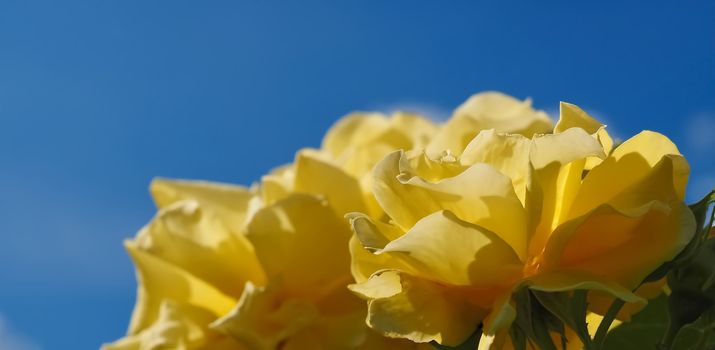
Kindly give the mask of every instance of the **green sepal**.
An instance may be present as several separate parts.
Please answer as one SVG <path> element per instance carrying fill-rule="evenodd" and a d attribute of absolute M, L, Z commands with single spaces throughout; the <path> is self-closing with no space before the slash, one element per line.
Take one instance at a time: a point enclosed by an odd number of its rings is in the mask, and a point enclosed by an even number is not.
<path fill-rule="evenodd" d="M 539 349 L 546 350 L 556 350 L 550 332 L 555 332 L 561 334 L 562 340 L 566 339 L 564 334 L 565 328 L 563 322 L 557 317 L 551 314 L 536 298 L 528 288 L 522 288 L 513 294 L 513 300 L 516 306 L 516 318 L 512 327 L 517 326 L 525 337 L 526 341 L 535 344 Z M 520 339 L 511 339 L 514 341 L 520 341 Z"/>
<path fill-rule="evenodd" d="M 532 291 L 533 294 L 542 306 L 550 313 L 562 321 L 568 327 L 575 331 L 582 343 L 586 344 L 591 341 L 586 322 L 587 298 L 587 290 L 576 290 L 571 293 L 565 292 L 554 292 Z"/>

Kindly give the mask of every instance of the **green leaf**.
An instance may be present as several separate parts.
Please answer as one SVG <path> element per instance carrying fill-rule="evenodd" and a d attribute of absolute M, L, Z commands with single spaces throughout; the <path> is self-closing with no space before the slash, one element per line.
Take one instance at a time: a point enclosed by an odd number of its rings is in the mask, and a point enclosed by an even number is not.
<path fill-rule="evenodd" d="M 583 344 L 587 344 L 591 342 L 590 335 L 587 322 L 586 321 L 588 305 L 587 300 L 587 296 L 588 290 L 575 290 L 570 302 L 570 313 L 576 322 L 576 326 L 575 330 L 581 339 Z"/>
<path fill-rule="evenodd" d="M 650 301 L 644 309 L 633 317 L 631 321 L 623 324 L 610 331 L 606 337 L 603 349 L 612 350 L 655 349 L 656 344 L 658 344 L 666 330 L 668 323 L 667 296 L 663 295 Z"/>
<path fill-rule="evenodd" d="M 664 341 L 665 345 L 669 345 L 673 341 L 679 330 L 685 326 L 694 322 L 708 310 L 715 306 L 715 286 L 712 282 L 715 277 L 715 239 L 709 239 L 702 244 L 688 261 L 683 263 L 668 274 L 668 283 L 672 293 L 669 299 L 669 305 L 670 323 Z"/>
<path fill-rule="evenodd" d="M 514 325 L 522 331 L 527 341 L 536 345 L 538 349 L 547 350 L 556 350 L 550 332 L 560 333 L 563 337 L 564 331 L 564 326 L 563 322 L 546 310 L 538 301 L 528 288 L 523 288 L 513 294 L 513 301 L 515 302 L 517 311 Z M 511 339 L 515 342 L 521 339 Z"/>
<path fill-rule="evenodd" d="M 543 350 L 557 350 L 556 346 L 555 346 L 551 337 L 550 331 L 554 331 L 561 334 L 563 340 L 564 334 L 564 326 L 562 322 L 556 318 L 551 316 L 540 304 L 536 303 L 533 310 L 532 319 L 533 341 Z"/>
<path fill-rule="evenodd" d="M 668 297 L 664 294 L 659 297 L 650 301 L 644 309 L 633 317 L 631 321 L 617 327 L 608 333 L 603 350 L 655 349 L 668 328 Z M 686 326 L 679 330 L 670 349 L 685 350 L 696 350 L 715 349 L 715 309 L 710 309 L 693 323 Z"/>
<path fill-rule="evenodd" d="M 514 324 L 511 328 L 509 332 L 512 342 L 513 346 L 515 350 L 527 350 L 527 341 L 525 332 L 521 328 L 518 324 Z"/>
<path fill-rule="evenodd" d="M 672 292 L 669 299 L 669 325 L 663 339 L 663 347 L 671 349 L 676 337 L 682 328 L 703 317 L 705 312 L 715 306 L 715 238 L 710 238 L 709 234 L 715 218 L 715 211 L 711 211 L 710 205 L 715 201 L 715 190 L 690 207 L 697 221 L 697 228 L 693 239 L 674 262 L 674 266 L 668 274 L 668 285 Z"/>

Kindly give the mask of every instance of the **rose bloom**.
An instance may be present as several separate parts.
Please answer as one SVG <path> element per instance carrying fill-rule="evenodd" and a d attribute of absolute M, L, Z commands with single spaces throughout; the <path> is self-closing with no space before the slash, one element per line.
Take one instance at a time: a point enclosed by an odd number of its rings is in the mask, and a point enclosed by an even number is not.
<path fill-rule="evenodd" d="M 368 329 L 364 321 L 366 314 L 363 302 L 345 288 L 352 281 L 348 243 L 352 233 L 343 215 L 354 210 L 381 216 L 384 212 L 373 196 L 371 171 L 375 164 L 395 149 L 438 147 L 453 131 L 474 136 L 486 126 L 505 131 L 531 133 L 527 130 L 548 128 L 543 112 L 534 111 L 529 104 L 498 93 L 485 93 L 474 96 L 458 109 L 448 125 L 443 129 L 426 119 L 409 113 L 396 113 L 391 116 L 374 113 L 354 113 L 338 121 L 326 135 L 320 149 L 305 149 L 298 152 L 295 161 L 264 176 L 259 184 L 251 188 L 199 181 L 155 180 L 150 188 L 158 208 L 156 217 L 125 245 L 136 265 L 139 285 L 136 305 L 126 337 L 103 347 L 108 350 L 179 349 L 412 349 L 422 346 L 403 340 L 387 339 Z M 519 123 L 505 122 L 503 129 L 497 124 L 500 111 L 510 115 Z"/>
<path fill-rule="evenodd" d="M 139 285 L 136 305 L 126 337 L 102 348 L 106 350 L 186 349 L 415 349 L 422 346 L 408 341 L 388 339 L 369 329 L 364 322 L 366 312 L 363 302 L 346 288 L 351 281 L 348 241 L 352 234 L 344 214 L 349 211 L 367 209 L 366 196 L 359 181 L 377 161 L 393 150 L 423 146 L 438 127 L 420 116 L 398 113 L 389 118 L 379 114 L 353 114 L 341 120 L 328 132 L 321 150 L 303 150 L 297 154 L 295 163 L 284 167 L 263 178 L 261 184 L 252 188 L 197 181 L 155 180 L 150 187 L 159 211 L 155 218 L 125 245 L 136 265 Z"/>
<path fill-rule="evenodd" d="M 643 304 L 644 299 L 632 292 L 656 268 L 677 255 L 695 232 L 695 220 L 683 201 L 689 166 L 675 145 L 662 134 L 644 131 L 613 149 L 611 139 L 603 126 L 576 106 L 563 103 L 561 107 L 560 119 L 552 134 L 526 135 L 483 130 L 462 149 L 445 148 L 439 152 L 431 145 L 424 151 L 397 151 L 384 158 L 374 169 L 374 196 L 386 215 L 374 216 L 363 213 L 349 214 L 358 246 L 352 244 L 354 284 L 349 288 L 368 301 L 367 324 L 387 336 L 454 346 L 463 342 L 481 323 L 485 336 L 482 346 L 487 349 L 508 346 L 507 331 L 516 315 L 511 296 L 515 289 L 526 287 L 542 291 L 593 290 L 592 311 L 603 312 L 597 299 L 605 296 Z M 464 143 L 442 144 L 457 147 Z"/>

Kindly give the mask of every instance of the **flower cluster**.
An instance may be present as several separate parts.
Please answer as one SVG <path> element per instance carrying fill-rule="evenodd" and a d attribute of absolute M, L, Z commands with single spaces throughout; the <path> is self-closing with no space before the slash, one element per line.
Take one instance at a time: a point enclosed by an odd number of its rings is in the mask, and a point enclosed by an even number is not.
<path fill-rule="evenodd" d="M 351 113 L 329 129 L 319 149 L 300 149 L 293 162 L 273 170 L 250 188 L 209 182 L 155 179 L 150 188 L 159 212 L 126 246 L 136 266 L 138 283 L 137 300 L 127 336 L 102 348 L 106 350 L 191 349 L 297 350 L 302 349 L 428 349 L 457 346 L 471 340 L 478 349 L 543 348 L 545 343 L 595 350 L 598 322 L 603 317 L 606 332 L 614 318 L 625 321 L 664 289 L 665 279 L 656 273 L 674 259 L 693 241 L 699 222 L 683 201 L 690 167 L 675 145 L 665 136 L 647 130 L 615 146 L 605 126 L 574 105 L 562 102 L 558 122 L 554 125 L 547 114 L 532 108 L 531 104 L 493 91 L 471 96 L 443 125 L 414 114 Z"/>

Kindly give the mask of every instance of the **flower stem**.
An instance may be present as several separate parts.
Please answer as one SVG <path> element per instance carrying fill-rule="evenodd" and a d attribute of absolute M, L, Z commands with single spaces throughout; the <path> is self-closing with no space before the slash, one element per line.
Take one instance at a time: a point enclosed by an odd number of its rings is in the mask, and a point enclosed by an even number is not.
<path fill-rule="evenodd" d="M 605 342 L 606 336 L 612 323 L 615 319 L 616 316 L 621 309 L 625 303 L 622 299 L 615 299 L 607 311 L 602 320 L 599 326 L 593 339 L 593 344 L 595 345 L 595 349 L 599 350 L 602 349 Z"/>

